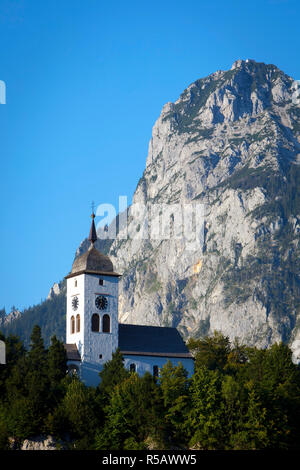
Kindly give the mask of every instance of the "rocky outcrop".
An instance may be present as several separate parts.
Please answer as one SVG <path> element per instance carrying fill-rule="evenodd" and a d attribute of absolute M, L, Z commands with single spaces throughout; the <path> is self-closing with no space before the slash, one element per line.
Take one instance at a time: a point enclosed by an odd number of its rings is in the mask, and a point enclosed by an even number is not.
<path fill-rule="evenodd" d="M 57 450 L 58 448 L 58 444 L 55 439 L 51 436 L 38 436 L 38 437 L 30 439 L 25 439 L 22 444 L 20 450 L 35 450 L 42 451 Z"/>
<path fill-rule="evenodd" d="M 55 282 L 51 288 L 50 289 L 47 299 L 51 299 L 60 294 L 63 290 L 64 285 L 62 280 L 62 282 L 58 283 Z"/>
<path fill-rule="evenodd" d="M 299 258 L 300 198 L 298 191 L 300 180 L 300 99 L 295 99 L 296 82 L 273 65 L 268 65 L 250 60 L 237 60 L 229 71 L 218 71 L 191 84 L 174 103 L 166 103 L 153 129 L 144 173 L 138 183 L 128 215 L 128 225 L 120 228 L 117 238 L 113 240 L 99 241 L 99 248 L 105 247 L 114 264 L 115 269 L 123 274 L 120 287 L 120 322 L 176 326 L 185 337 L 207 335 L 217 330 L 246 344 L 264 347 L 279 341 L 291 344 L 295 363 L 300 355 L 300 265 Z M 77 252 L 85 251 L 87 244 L 85 240 Z"/>
<path fill-rule="evenodd" d="M 10 313 L 6 315 L 5 313 L 1 316 L 0 317 L 0 327 L 4 327 L 8 325 L 15 320 L 21 317 L 21 311 L 15 308 L 14 307 Z"/>
<path fill-rule="evenodd" d="M 237 336 L 243 343 L 264 347 L 281 340 L 291 343 L 298 339 L 299 307 L 299 234 L 300 206 L 297 194 L 297 183 L 300 177 L 298 162 L 300 153 L 299 105 L 294 103 L 292 97 L 294 80 L 272 65 L 240 60 L 235 62 L 230 71 L 219 71 L 190 85 L 175 103 L 167 103 L 154 126 L 144 173 L 137 186 L 129 212 L 127 232 L 122 229 L 108 250 L 116 269 L 123 273 L 120 291 L 120 321 L 133 323 L 177 326 L 184 336 L 199 336 L 219 330 L 233 339 Z M 172 210 L 165 221 L 172 223 L 186 206 L 204 208 L 203 224 L 197 226 L 198 233 L 203 235 L 201 244 L 192 249 L 187 249 L 191 232 L 165 238 L 158 233 L 162 226 L 158 216 L 153 216 L 153 207 Z"/>

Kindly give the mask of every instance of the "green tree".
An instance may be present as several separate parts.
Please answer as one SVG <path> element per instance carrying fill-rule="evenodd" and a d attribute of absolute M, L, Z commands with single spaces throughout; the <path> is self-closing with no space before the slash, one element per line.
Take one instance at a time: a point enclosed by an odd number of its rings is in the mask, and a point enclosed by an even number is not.
<path fill-rule="evenodd" d="M 126 443 L 133 442 L 138 446 L 145 441 L 146 438 L 150 436 L 156 439 L 161 438 L 161 422 L 160 418 L 161 402 L 157 385 L 155 383 L 151 374 L 147 373 L 141 378 L 135 373 L 131 373 L 129 377 L 116 386 L 111 396 L 110 401 L 106 408 L 106 421 L 104 429 L 97 437 L 97 449 L 110 449 L 114 450 L 123 449 Z"/>
<path fill-rule="evenodd" d="M 248 399 L 246 417 L 245 423 L 245 427 L 247 438 L 246 445 L 242 448 L 251 449 L 261 449 L 265 448 L 269 445 L 268 434 L 267 411 L 263 406 L 257 393 L 255 389 L 254 385 L 252 381 L 247 384 L 247 388 L 249 392 Z"/>
<path fill-rule="evenodd" d="M 232 373 L 234 374 L 238 372 L 240 368 L 242 368 L 245 363 L 247 362 L 248 358 L 247 351 L 247 347 L 239 343 L 240 342 L 236 339 L 231 347 L 230 351 L 227 356 L 227 362 L 224 367 L 224 370 L 228 373 Z"/>
<path fill-rule="evenodd" d="M 7 427 L 5 421 L 1 419 L 1 414 L 0 416 L 0 450 L 9 450 L 10 446 L 9 441 L 9 436 Z"/>
<path fill-rule="evenodd" d="M 220 373 L 216 370 L 213 371 L 204 366 L 198 368 L 192 378 L 190 390 L 191 394 L 191 409 L 187 417 L 186 424 L 186 428 L 190 438 L 190 445 L 198 447 L 200 449 L 224 449 L 224 433 L 223 424 L 224 418 L 222 410 L 221 382 Z"/>
<path fill-rule="evenodd" d="M 86 387 L 78 378 L 74 376 L 68 385 L 62 404 L 65 414 L 65 419 L 68 421 L 72 435 L 76 440 L 76 449 L 89 449 L 93 448 L 95 434 L 98 427 L 98 423 L 95 411 L 96 406 L 95 401 L 95 390 L 92 388 Z"/>
<path fill-rule="evenodd" d="M 25 382 L 27 371 L 28 365 L 25 355 L 24 357 L 19 358 L 17 362 L 11 367 L 10 373 L 5 382 L 7 402 L 12 402 L 17 399 L 21 397 L 26 395 L 26 391 Z"/>
<path fill-rule="evenodd" d="M 48 376 L 52 384 L 57 384 L 66 376 L 67 370 L 67 356 L 65 348 L 63 343 L 57 339 L 55 335 L 51 339 L 51 344 L 48 351 L 47 362 L 48 360 Z"/>
<path fill-rule="evenodd" d="M 241 385 L 230 375 L 225 375 L 222 379 L 221 389 L 222 397 L 222 406 L 223 412 L 226 417 L 226 429 L 224 439 L 226 442 L 226 447 L 231 448 L 231 440 L 232 436 L 239 432 L 243 427 L 243 418 L 245 411 L 245 404 L 243 401 L 242 385 Z"/>
<path fill-rule="evenodd" d="M 32 332 L 30 339 L 31 339 L 30 348 L 28 355 L 28 361 L 30 369 L 44 373 L 47 366 L 47 361 L 46 363 L 47 355 L 46 350 L 44 346 L 44 342 L 41 333 L 41 329 L 39 325 L 34 325 Z"/>
<path fill-rule="evenodd" d="M 190 403 L 188 389 L 189 381 L 187 377 L 189 375 L 181 363 L 177 366 L 172 365 L 171 361 L 167 361 L 167 363 L 161 368 L 159 378 L 159 384 L 162 394 L 164 409 L 164 420 L 167 438 L 170 442 L 168 443 L 178 444 L 186 442 L 186 433 L 183 432 L 183 425 L 188 412 Z"/>
<path fill-rule="evenodd" d="M 45 419 L 44 425 L 45 433 L 52 436 L 56 439 L 65 439 L 66 435 L 70 436 L 72 433 L 71 429 L 72 429 L 71 425 L 66 412 L 63 401 L 61 401 L 50 411 Z"/>
<path fill-rule="evenodd" d="M 230 342 L 228 337 L 226 337 L 220 333 L 215 331 L 213 336 L 210 337 L 208 336 L 203 339 L 196 339 L 198 340 L 192 338 L 188 341 L 187 345 L 190 350 L 195 358 L 195 369 L 199 368 L 204 366 L 211 370 L 216 370 L 223 371 L 228 359 L 228 356 L 231 350 Z"/>
<path fill-rule="evenodd" d="M 41 433 L 41 416 L 37 413 L 35 408 L 32 403 L 31 399 L 25 396 L 20 395 L 20 396 L 9 402 L 9 410 L 6 417 L 6 421 L 10 436 L 14 437 L 19 444 L 22 440 Z"/>
<path fill-rule="evenodd" d="M 24 383 L 26 391 L 26 396 L 31 404 L 32 408 L 32 413 L 35 418 L 34 420 L 36 432 L 39 432 L 42 427 L 44 420 L 48 413 L 51 406 L 50 383 L 48 376 L 47 352 L 44 346 L 44 342 L 41 333 L 41 329 L 39 325 L 35 325 L 32 331 L 30 349 L 26 357 L 27 367 L 27 372 L 24 379 Z"/>
<path fill-rule="evenodd" d="M 13 368 L 19 359 L 25 355 L 25 349 L 22 343 L 18 337 L 10 335 L 6 338 L 0 331 L 0 340 L 5 341 L 6 349 L 6 365 L 0 365 L 0 400 L 4 401 L 6 394 L 6 381 L 10 375 Z"/>
<path fill-rule="evenodd" d="M 298 448 L 299 437 L 300 401 L 300 373 L 299 369 L 292 361 L 292 357 L 291 352 L 288 346 L 281 343 L 272 345 L 269 349 L 262 350 L 254 348 L 248 348 L 248 360 L 238 374 L 238 378 L 246 385 L 252 383 L 253 390 L 255 391 L 255 397 L 265 411 L 265 418 L 267 431 L 268 435 L 267 440 L 269 448 L 282 449 L 287 449 Z"/>
<path fill-rule="evenodd" d="M 125 379 L 129 377 L 130 373 L 124 366 L 124 359 L 118 348 L 112 355 L 112 359 L 104 364 L 102 371 L 99 374 L 100 378 L 100 382 L 98 388 L 100 394 L 106 402 L 108 398 L 114 390 L 115 386 L 121 383 Z"/>
<path fill-rule="evenodd" d="M 247 398 L 242 404 L 242 408 L 240 413 L 236 413 L 237 417 L 233 416 L 233 422 L 237 421 L 235 426 L 229 426 L 228 438 L 229 442 L 228 448 L 236 450 L 255 450 L 267 448 L 269 443 L 268 438 L 267 410 L 263 407 L 252 381 L 245 385 L 248 393 Z M 228 414 L 226 412 L 226 418 L 228 418 Z M 231 376 L 229 380 L 233 380 Z M 238 420 L 234 419 L 238 417 Z"/>
<path fill-rule="evenodd" d="M 44 420 L 48 413 L 50 404 L 49 395 L 50 383 L 47 376 L 47 354 L 42 340 L 40 327 L 36 326 L 32 331 L 31 340 L 31 348 L 29 352 L 19 358 L 12 368 L 9 376 L 6 381 L 7 396 L 8 406 L 10 411 L 9 416 L 9 428 L 15 437 L 21 438 L 29 437 L 35 434 L 40 434 L 43 429 Z"/>

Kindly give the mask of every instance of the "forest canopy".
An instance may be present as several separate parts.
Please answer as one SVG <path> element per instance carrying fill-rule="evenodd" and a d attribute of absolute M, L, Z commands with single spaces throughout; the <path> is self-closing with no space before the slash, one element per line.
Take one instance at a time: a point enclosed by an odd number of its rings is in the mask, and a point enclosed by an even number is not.
<path fill-rule="evenodd" d="M 236 342 L 232 344 L 228 338 L 217 332 L 212 336 L 199 339 L 189 339 L 188 346 L 195 359 L 195 371 L 191 378 L 181 364 L 175 366 L 169 361 L 160 369 L 158 378 L 147 373 L 142 376 L 125 369 L 120 351 L 116 351 L 100 373 L 100 384 L 96 387 L 87 387 L 75 376 L 67 375 L 67 360 L 64 344 L 53 335 L 49 348 L 45 347 L 40 327 L 36 324 L 32 331 L 28 350 L 17 336 L 0 334 L 0 339 L 6 342 L 6 365 L 0 365 L 0 449 L 20 448 L 23 440 L 42 435 L 52 435 L 60 449 L 138 450 L 143 449 L 208 449 L 225 450 L 276 449 L 299 450 L 300 434 L 300 370 L 293 362 L 289 347 L 281 343 L 265 349 L 247 347 Z"/>

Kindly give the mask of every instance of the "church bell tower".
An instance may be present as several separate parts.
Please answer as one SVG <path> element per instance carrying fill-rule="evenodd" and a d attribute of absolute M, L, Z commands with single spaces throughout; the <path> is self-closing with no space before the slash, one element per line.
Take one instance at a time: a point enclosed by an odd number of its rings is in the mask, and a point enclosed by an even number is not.
<path fill-rule="evenodd" d="M 95 248 L 97 237 L 94 220 L 95 216 L 93 211 L 89 238 L 90 246 L 86 252 L 75 258 L 71 272 L 66 276 L 67 286 L 66 333 L 66 346 L 69 370 L 75 370 L 85 384 L 95 386 L 100 382 L 99 373 L 103 367 L 104 363 L 112 358 L 112 353 L 118 348 L 118 283 L 120 275 L 114 272 L 112 261 Z"/>

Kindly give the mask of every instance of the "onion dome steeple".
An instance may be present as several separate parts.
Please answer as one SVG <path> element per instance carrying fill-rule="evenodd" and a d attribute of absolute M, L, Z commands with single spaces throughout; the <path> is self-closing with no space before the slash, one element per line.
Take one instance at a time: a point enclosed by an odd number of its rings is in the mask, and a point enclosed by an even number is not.
<path fill-rule="evenodd" d="M 76 257 L 73 263 L 71 272 L 65 277 L 67 278 L 84 273 L 91 274 L 97 274 L 113 276 L 121 276 L 114 271 L 113 265 L 109 257 L 103 254 L 96 249 L 94 245 L 97 239 L 97 235 L 94 221 L 95 217 L 94 210 L 91 215 L 92 221 L 90 231 L 88 239 L 90 241 L 90 245 L 87 251 L 80 255 Z"/>

